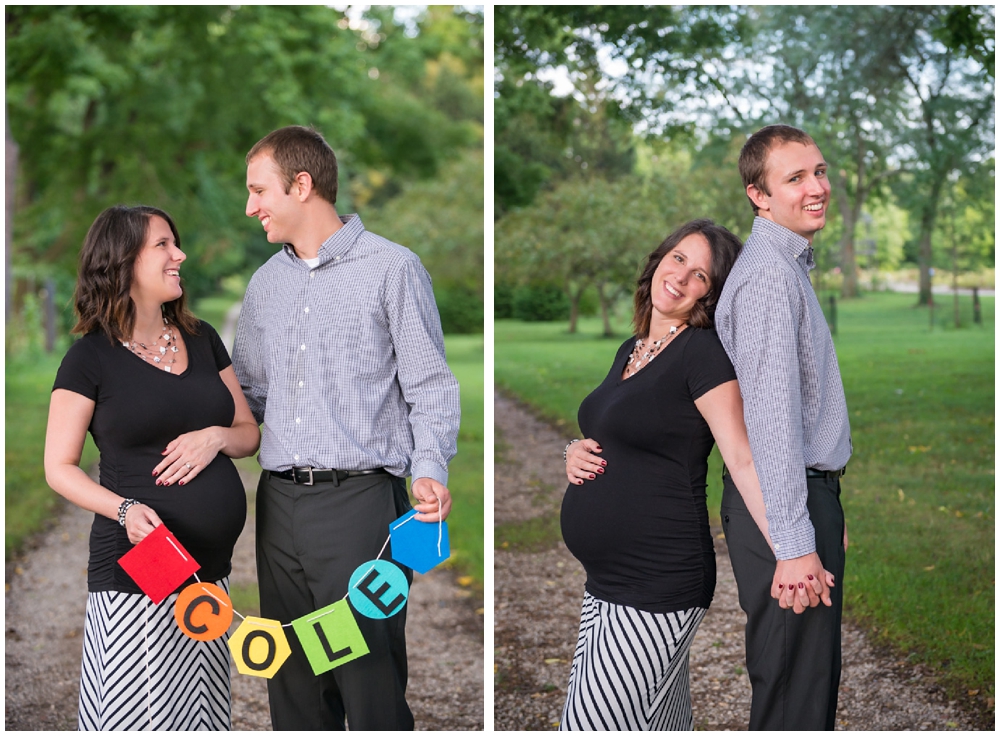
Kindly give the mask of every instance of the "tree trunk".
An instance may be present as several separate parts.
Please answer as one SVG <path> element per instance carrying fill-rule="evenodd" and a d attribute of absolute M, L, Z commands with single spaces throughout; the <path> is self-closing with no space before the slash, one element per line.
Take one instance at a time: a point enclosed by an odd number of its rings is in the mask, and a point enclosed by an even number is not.
<path fill-rule="evenodd" d="M 919 294 L 917 306 L 926 306 L 932 300 L 932 288 L 930 271 L 933 259 L 932 246 L 932 234 L 936 223 L 937 207 L 943 183 L 945 177 L 938 177 L 932 186 L 925 202 L 921 216 L 919 243 L 918 247 L 919 279 Z"/>
<path fill-rule="evenodd" d="M 574 292 L 572 286 L 568 286 L 567 292 L 570 303 L 570 311 L 568 332 L 574 335 L 577 331 L 577 325 L 579 313 L 579 303 L 582 292 L 582 287 L 578 289 Z"/>
<path fill-rule="evenodd" d="M 5 204 L 5 319 L 5 324 L 10 322 L 12 307 L 12 268 L 13 222 L 15 199 L 16 176 L 18 157 L 18 147 L 12 136 L 9 124 L 9 119 L 7 119 L 5 129 L 5 185 L 6 189 Z"/>
<path fill-rule="evenodd" d="M 866 148 L 859 139 L 857 162 L 857 179 L 855 196 L 852 202 L 850 198 L 847 185 L 847 172 L 843 169 L 832 185 L 842 217 L 843 230 L 839 246 L 842 279 L 841 298 L 858 297 L 858 283 L 855 238 L 856 228 L 866 196 L 866 187 L 864 181 L 866 170 L 864 159 Z"/>
<path fill-rule="evenodd" d="M 603 337 L 612 337 L 613 334 L 610 323 L 609 308 L 609 299 L 605 293 L 605 283 L 599 282 L 596 286 L 598 294 L 602 317 L 603 325 Z"/>

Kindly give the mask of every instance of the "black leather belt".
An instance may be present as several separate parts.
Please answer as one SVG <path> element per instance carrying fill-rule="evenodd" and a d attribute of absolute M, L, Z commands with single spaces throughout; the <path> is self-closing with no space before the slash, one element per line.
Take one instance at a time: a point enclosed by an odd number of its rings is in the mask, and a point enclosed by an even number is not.
<path fill-rule="evenodd" d="M 821 478 L 838 479 L 846 473 L 846 467 L 836 470 L 824 470 L 813 468 L 806 468 L 806 478 Z"/>
<path fill-rule="evenodd" d="M 295 467 L 286 471 L 270 471 L 272 476 L 292 481 L 297 484 L 311 486 L 318 482 L 333 482 L 338 483 L 351 477 L 381 474 L 389 474 L 384 468 L 365 470 L 355 470 L 351 471 L 332 469 L 323 469 L 308 467 Z"/>
<path fill-rule="evenodd" d="M 805 468 L 806 478 L 822 478 L 837 479 L 846 474 L 846 467 L 838 470 L 830 470 L 830 471 L 813 468 Z M 728 468 L 723 464 L 723 476 L 730 475 Z"/>

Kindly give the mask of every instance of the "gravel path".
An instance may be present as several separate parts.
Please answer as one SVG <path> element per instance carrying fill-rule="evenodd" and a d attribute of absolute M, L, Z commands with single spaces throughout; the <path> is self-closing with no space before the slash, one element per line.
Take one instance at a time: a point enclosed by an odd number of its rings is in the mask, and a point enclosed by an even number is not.
<path fill-rule="evenodd" d="M 66 503 L 66 509 L 52 528 L 38 537 L 27 555 L 6 564 L 5 609 L 5 730 L 75 730 L 86 592 L 86 571 L 91 514 Z M 484 722 L 483 600 L 457 583 L 455 573 L 438 567 L 425 575 L 415 575 L 408 606 L 407 636 L 410 671 L 408 698 L 419 730 L 483 730 Z M 270 731 L 265 679 L 241 675 L 232 666 L 233 730 Z M 249 518 L 234 555 L 233 585 L 255 583 L 253 517 Z M 251 495 L 257 478 L 245 478 Z"/>
<path fill-rule="evenodd" d="M 496 730 L 554 730 L 559 724 L 576 639 L 586 574 L 561 542 L 545 551 L 530 552 L 505 550 L 503 536 L 498 530 L 495 559 L 494 704 Z M 980 723 L 981 718 L 948 701 L 927 670 L 873 649 L 862 630 L 849 621 L 843 627 L 843 672 L 837 723 L 838 730 L 992 730 L 993 723 Z M 721 529 L 715 530 L 718 576 L 714 601 L 697 634 L 691 650 L 691 682 L 696 730 L 745 730 L 748 722 L 751 690 L 745 670 L 743 639 L 745 616 L 739 607 L 735 582 Z M 495 395 L 496 450 L 494 515 L 496 527 L 557 514 L 566 482 L 561 454 L 568 439 L 505 397 Z"/>

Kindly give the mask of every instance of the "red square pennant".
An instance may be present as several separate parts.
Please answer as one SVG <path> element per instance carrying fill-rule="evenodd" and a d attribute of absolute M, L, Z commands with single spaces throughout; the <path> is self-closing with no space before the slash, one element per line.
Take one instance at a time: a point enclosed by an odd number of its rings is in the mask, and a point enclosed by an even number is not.
<path fill-rule="evenodd" d="M 188 578 L 201 567 L 162 523 L 151 533 L 120 559 L 119 563 L 154 604 L 158 604 L 174 591 Z"/>

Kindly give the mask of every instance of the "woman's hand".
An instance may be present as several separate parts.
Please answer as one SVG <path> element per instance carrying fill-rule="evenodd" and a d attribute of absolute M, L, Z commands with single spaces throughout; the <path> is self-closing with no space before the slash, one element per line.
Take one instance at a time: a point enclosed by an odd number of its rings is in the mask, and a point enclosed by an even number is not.
<path fill-rule="evenodd" d="M 223 445 L 218 427 L 209 427 L 204 429 L 182 434 L 168 444 L 163 453 L 164 459 L 154 469 L 152 474 L 157 478 L 156 485 L 168 486 L 177 483 L 184 485 L 194 479 L 206 466 L 212 462 Z"/>
<path fill-rule="evenodd" d="M 595 479 L 598 474 L 602 474 L 607 463 L 595 453 L 603 452 L 600 446 L 594 439 L 585 439 L 573 443 L 566 449 L 566 472 L 569 482 L 576 485 L 582 485 L 585 480 Z"/>
<path fill-rule="evenodd" d="M 125 525 L 129 540 L 133 544 L 137 544 L 147 536 L 157 527 L 163 523 L 154 510 L 144 504 L 134 504 L 126 510 Z"/>

